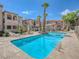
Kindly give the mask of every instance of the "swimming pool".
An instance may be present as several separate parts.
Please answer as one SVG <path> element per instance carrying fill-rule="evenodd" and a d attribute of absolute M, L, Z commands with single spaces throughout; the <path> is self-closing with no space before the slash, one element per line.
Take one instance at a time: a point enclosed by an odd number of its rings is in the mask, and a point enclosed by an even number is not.
<path fill-rule="evenodd" d="M 33 58 L 38 59 L 43 59 L 47 58 L 50 53 L 54 50 L 63 38 L 64 37 L 64 33 L 56 32 L 48 32 L 50 33 L 38 35 L 24 38 L 18 39 L 20 40 L 15 40 L 11 41 L 13 44 L 22 50 Z"/>

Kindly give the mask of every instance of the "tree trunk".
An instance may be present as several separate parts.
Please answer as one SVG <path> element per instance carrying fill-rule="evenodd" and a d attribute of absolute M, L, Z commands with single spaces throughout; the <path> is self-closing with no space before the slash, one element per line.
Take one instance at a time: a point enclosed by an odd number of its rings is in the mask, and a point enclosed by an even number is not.
<path fill-rule="evenodd" d="M 3 17 L 2 25 L 3 25 L 2 32 L 5 33 L 5 26 L 4 25 L 5 21 L 4 16 L 3 18 L 4 15 L 4 11 L 3 14 L 3 16 L 1 17 Z"/>
<path fill-rule="evenodd" d="M 41 21 L 40 23 L 40 32 L 41 30 Z"/>
<path fill-rule="evenodd" d="M 67 26 L 67 30 L 69 31 L 71 29 L 70 24 L 68 21 Z"/>
<path fill-rule="evenodd" d="M 28 34 L 30 34 L 30 26 L 28 24 Z"/>
<path fill-rule="evenodd" d="M 46 15 L 45 17 L 46 9 L 44 7 L 44 15 L 43 26 L 43 32 L 45 32 L 46 20 Z"/>

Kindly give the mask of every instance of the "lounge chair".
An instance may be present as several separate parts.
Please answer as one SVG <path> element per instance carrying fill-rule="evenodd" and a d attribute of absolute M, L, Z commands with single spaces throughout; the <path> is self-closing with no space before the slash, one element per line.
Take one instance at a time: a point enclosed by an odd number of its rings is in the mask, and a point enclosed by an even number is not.
<path fill-rule="evenodd" d="M 14 32 L 9 32 L 9 35 L 12 37 L 16 37 L 20 35 L 21 34 L 12 33 Z"/>

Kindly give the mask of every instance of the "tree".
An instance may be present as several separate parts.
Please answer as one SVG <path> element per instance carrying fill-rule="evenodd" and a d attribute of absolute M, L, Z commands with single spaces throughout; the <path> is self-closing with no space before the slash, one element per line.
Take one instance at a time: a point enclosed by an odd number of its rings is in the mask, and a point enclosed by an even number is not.
<path fill-rule="evenodd" d="M 30 26 L 29 21 L 28 19 L 27 26 L 27 30 L 28 34 L 30 34 L 31 28 L 31 24 Z"/>
<path fill-rule="evenodd" d="M 65 15 L 63 15 L 62 19 L 64 20 L 66 24 L 68 29 L 69 29 L 73 26 L 75 26 L 76 14 L 75 12 L 70 12 L 72 13 L 69 13 Z"/>
<path fill-rule="evenodd" d="M 25 30 L 25 27 L 23 26 L 18 26 L 17 28 L 17 32 L 21 34 L 23 34 Z"/>
<path fill-rule="evenodd" d="M 44 7 L 44 13 L 43 17 L 44 15 L 43 24 L 43 32 L 45 32 L 46 20 L 46 15 L 47 17 L 46 10 L 48 7 L 49 6 L 48 3 L 45 2 L 42 6 Z"/>
<path fill-rule="evenodd" d="M 33 29 L 35 32 L 36 23 L 35 19 L 33 22 Z"/>
<path fill-rule="evenodd" d="M 77 27 L 79 24 L 79 10 L 77 10 L 76 13 L 77 16 L 75 22 Z"/>
<path fill-rule="evenodd" d="M 40 21 L 41 16 L 37 16 L 37 18 L 40 30 L 41 32 L 41 19 Z"/>

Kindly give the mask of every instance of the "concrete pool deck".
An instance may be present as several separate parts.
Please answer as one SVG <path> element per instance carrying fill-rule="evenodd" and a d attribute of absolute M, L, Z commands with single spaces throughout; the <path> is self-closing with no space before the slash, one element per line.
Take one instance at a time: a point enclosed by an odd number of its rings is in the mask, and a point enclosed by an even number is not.
<path fill-rule="evenodd" d="M 29 35 L 25 34 L 27 35 L 22 35 L 15 37 L 0 37 L 0 59 L 34 59 L 32 58 L 21 50 L 12 44 L 10 41 L 17 39 L 31 36 L 38 35 L 40 34 L 36 32 L 33 34 L 27 34 Z"/>
<path fill-rule="evenodd" d="M 79 41 L 76 36 L 74 32 L 68 32 L 65 37 L 64 37 L 62 42 L 61 43 L 61 49 L 62 47 L 61 51 L 59 51 L 59 47 L 60 45 L 54 50 L 56 51 L 54 51 L 49 55 L 47 59 L 78 59 L 79 57 Z M 21 38 L 30 36 L 39 35 L 39 33 L 33 33 L 35 34 L 24 35 L 17 37 L 0 37 L 0 59 L 35 59 L 31 57 L 27 54 L 26 54 L 21 50 L 13 45 L 10 41 L 12 40 Z"/>
<path fill-rule="evenodd" d="M 49 55 L 47 59 L 79 59 L 79 40 L 77 38 L 75 32 L 74 34 L 74 30 L 73 32 L 68 32 L 64 39 L 63 40 L 60 44 L 55 50 L 56 51 L 54 51 Z"/>

